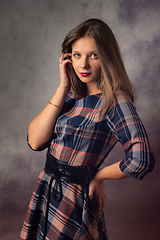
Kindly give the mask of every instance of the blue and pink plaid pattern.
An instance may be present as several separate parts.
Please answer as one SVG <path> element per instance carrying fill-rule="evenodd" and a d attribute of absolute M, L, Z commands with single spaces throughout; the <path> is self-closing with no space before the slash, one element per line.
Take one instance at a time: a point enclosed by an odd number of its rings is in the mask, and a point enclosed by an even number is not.
<path fill-rule="evenodd" d="M 114 103 L 104 116 L 100 111 L 102 100 L 102 95 L 98 94 L 86 97 L 82 99 L 75 100 L 73 93 L 69 92 L 64 106 L 55 126 L 53 133 L 52 140 L 48 145 L 48 150 L 53 156 L 67 164 L 74 166 L 92 166 L 100 167 L 103 162 L 116 143 L 120 142 L 124 151 L 124 158 L 119 165 L 122 172 L 137 179 L 141 179 L 154 168 L 154 156 L 151 150 L 146 132 L 133 104 L 128 96 L 124 91 L 118 90 L 115 94 Z M 97 240 L 107 240 L 107 232 L 103 212 L 100 216 L 95 213 L 97 207 L 95 197 L 89 202 L 88 195 L 88 186 L 62 182 L 62 188 L 63 196 L 60 202 L 56 201 L 51 194 L 49 209 L 47 234 L 46 239 L 60 240 L 65 239 L 86 240 L 90 239 Z M 46 203 L 48 195 L 48 189 L 50 177 L 42 170 L 37 181 L 29 206 L 23 227 L 20 236 L 20 240 L 29 239 L 35 239 L 42 240 L 44 228 Z"/>

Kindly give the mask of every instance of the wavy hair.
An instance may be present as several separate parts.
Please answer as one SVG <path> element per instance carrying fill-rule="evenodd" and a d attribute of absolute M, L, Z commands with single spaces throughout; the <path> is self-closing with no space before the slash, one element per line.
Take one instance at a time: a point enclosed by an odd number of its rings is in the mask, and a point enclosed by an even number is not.
<path fill-rule="evenodd" d="M 102 92 L 104 100 L 103 102 L 102 111 L 106 112 L 113 103 L 114 92 L 119 89 L 124 90 L 130 97 L 133 102 L 134 100 L 134 87 L 130 81 L 126 71 L 124 65 L 118 44 L 114 35 L 112 31 L 108 25 L 103 21 L 99 19 L 94 19 L 94 18 L 86 21 L 82 23 L 69 32 L 62 44 L 62 53 L 72 53 L 72 46 L 73 42 L 83 37 L 87 36 L 91 37 L 94 41 L 96 46 L 101 68 L 101 77 L 98 81 L 97 86 Z M 77 98 L 82 98 L 86 96 L 86 84 L 80 81 L 75 72 L 72 66 L 72 64 L 68 64 L 68 74 L 71 84 L 71 88 Z"/>

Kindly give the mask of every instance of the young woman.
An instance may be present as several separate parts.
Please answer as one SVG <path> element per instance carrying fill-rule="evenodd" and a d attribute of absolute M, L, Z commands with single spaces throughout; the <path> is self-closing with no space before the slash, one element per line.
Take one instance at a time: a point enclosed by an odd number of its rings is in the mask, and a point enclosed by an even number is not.
<path fill-rule="evenodd" d="M 33 150 L 42 150 L 48 146 L 48 150 L 45 167 L 39 175 L 29 206 L 25 221 L 20 235 L 20 239 L 39 239 L 59 240 L 66 239 L 79 239 L 87 240 L 89 239 L 104 240 L 108 239 L 103 212 L 106 201 L 106 196 L 104 186 L 104 180 L 109 179 L 122 179 L 130 176 L 141 179 L 154 168 L 154 157 L 151 151 L 148 139 L 146 132 L 133 104 L 134 99 L 133 88 L 126 73 L 117 42 L 110 28 L 102 20 L 96 19 L 89 19 L 72 30 L 66 37 L 62 45 L 62 55 L 59 59 L 60 83 L 54 95 L 41 113 L 32 120 L 28 129 L 28 143 Z M 101 165 L 109 153 L 118 141 L 121 143 L 124 151 L 124 159 L 107 167 L 99 169 Z"/>

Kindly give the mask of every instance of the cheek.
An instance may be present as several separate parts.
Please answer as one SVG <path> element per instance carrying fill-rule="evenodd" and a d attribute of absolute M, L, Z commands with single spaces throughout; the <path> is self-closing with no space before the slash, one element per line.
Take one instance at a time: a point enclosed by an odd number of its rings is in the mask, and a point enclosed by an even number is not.
<path fill-rule="evenodd" d="M 77 66 L 73 60 L 72 62 L 72 66 L 75 72 L 77 73 Z"/>
<path fill-rule="evenodd" d="M 99 67 L 97 67 L 96 72 L 99 77 L 101 74 L 101 68 Z"/>

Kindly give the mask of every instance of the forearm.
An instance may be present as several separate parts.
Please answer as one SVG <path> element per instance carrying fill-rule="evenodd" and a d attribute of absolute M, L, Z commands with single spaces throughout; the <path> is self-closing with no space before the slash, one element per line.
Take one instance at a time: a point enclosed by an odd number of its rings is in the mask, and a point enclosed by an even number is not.
<path fill-rule="evenodd" d="M 28 128 L 28 140 L 31 147 L 36 150 L 37 149 L 44 144 L 51 138 L 54 126 L 58 116 L 59 115 L 63 105 L 68 92 L 69 87 L 61 87 L 59 86 L 56 91 L 54 95 L 51 99 L 50 102 L 55 104 L 56 106 L 49 104 L 46 105 L 46 106 L 39 115 L 36 116 L 31 122 Z"/>
<path fill-rule="evenodd" d="M 117 180 L 119 179 L 123 179 L 129 177 L 120 170 L 119 165 L 120 162 L 116 162 L 116 163 L 109 166 L 103 168 L 98 171 L 95 177 L 98 181 L 110 179 L 112 180 L 113 179 Z"/>

